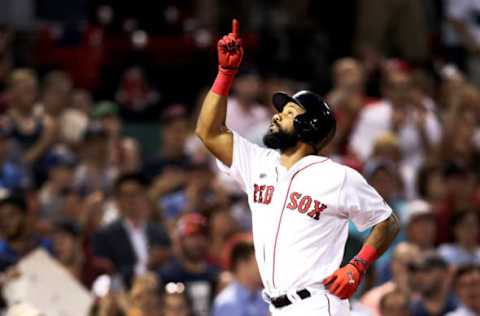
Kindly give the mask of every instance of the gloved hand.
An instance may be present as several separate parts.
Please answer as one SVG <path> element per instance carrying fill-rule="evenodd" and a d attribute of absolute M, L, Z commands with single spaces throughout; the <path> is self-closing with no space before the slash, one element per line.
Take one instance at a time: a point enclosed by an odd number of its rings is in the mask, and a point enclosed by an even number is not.
<path fill-rule="evenodd" d="M 227 69 L 235 70 L 239 68 L 244 53 L 242 45 L 242 41 L 239 35 L 239 24 L 238 20 L 234 19 L 232 21 L 232 32 L 225 36 L 219 40 L 217 45 L 218 57 L 219 65 L 221 70 L 229 70 Z"/>
<path fill-rule="evenodd" d="M 324 286 L 328 289 L 329 292 L 335 295 L 341 299 L 345 299 L 349 298 L 354 294 L 358 287 L 360 283 L 362 276 L 363 272 L 355 265 L 350 262 L 350 263 L 338 269 L 330 276 L 323 281 Z"/>
<path fill-rule="evenodd" d="M 242 41 L 239 36 L 239 24 L 238 20 L 234 19 L 232 21 L 232 32 L 222 38 L 218 42 L 217 46 L 219 66 L 219 70 L 211 91 L 220 96 L 228 96 L 234 78 L 242 61 L 243 53 Z"/>

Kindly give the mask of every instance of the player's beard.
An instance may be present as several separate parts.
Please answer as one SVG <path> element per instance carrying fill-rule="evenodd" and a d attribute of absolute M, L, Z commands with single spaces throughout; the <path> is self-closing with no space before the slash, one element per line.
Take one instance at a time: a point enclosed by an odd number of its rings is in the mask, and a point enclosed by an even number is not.
<path fill-rule="evenodd" d="M 274 133 L 270 130 L 264 135 L 263 139 L 263 143 L 269 148 L 278 150 L 283 151 L 287 149 L 292 148 L 296 146 L 298 141 L 298 137 L 296 133 L 292 132 L 286 132 L 280 129 Z"/>

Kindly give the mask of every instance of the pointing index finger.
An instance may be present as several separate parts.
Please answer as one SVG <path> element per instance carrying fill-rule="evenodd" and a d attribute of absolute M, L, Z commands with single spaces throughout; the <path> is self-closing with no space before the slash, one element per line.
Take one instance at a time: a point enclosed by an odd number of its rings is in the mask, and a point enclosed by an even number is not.
<path fill-rule="evenodd" d="M 232 33 L 236 36 L 238 37 L 239 35 L 239 23 L 237 19 L 233 19 L 232 22 Z"/>

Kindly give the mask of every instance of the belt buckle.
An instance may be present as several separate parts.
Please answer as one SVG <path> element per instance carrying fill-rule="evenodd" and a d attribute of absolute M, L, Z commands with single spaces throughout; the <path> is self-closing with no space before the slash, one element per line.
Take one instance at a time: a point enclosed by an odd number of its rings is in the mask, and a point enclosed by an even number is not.
<path fill-rule="evenodd" d="M 287 292 L 285 295 L 290 302 L 290 304 L 292 304 L 298 301 L 301 301 L 302 299 L 297 293 L 297 291 L 292 291 L 294 292 Z"/>

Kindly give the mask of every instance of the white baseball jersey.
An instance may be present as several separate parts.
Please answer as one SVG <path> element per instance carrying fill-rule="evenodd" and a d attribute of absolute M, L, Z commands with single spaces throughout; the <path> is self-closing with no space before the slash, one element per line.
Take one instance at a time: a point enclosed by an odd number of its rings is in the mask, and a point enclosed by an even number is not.
<path fill-rule="evenodd" d="M 248 196 L 248 200 L 252 215 L 252 226 L 256 258 L 263 283 L 268 294 L 273 297 L 305 288 L 323 288 L 321 282 L 339 267 L 343 257 L 345 244 L 348 236 L 348 220 L 352 220 L 358 229 L 362 231 L 388 218 L 392 211 L 382 198 L 365 180 L 358 172 L 324 157 L 313 155 L 302 158 L 288 170 L 280 164 L 280 155 L 277 151 L 260 147 L 251 143 L 234 132 L 233 159 L 230 168 L 218 161 L 220 168 L 238 181 Z"/>

